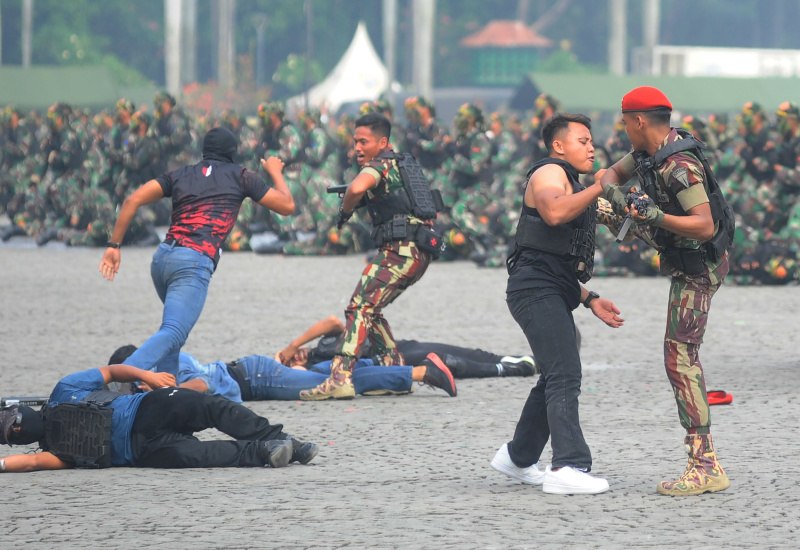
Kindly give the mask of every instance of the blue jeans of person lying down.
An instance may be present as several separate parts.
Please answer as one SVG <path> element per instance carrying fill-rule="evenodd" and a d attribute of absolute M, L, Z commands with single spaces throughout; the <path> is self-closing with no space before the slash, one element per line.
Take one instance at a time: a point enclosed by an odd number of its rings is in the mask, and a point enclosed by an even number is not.
<path fill-rule="evenodd" d="M 330 376 L 330 360 L 316 364 L 309 370 L 292 369 L 267 356 L 254 355 L 241 358 L 237 361 L 244 367 L 251 389 L 253 400 L 298 400 L 300 391 L 314 388 Z M 412 385 L 412 366 L 376 366 L 370 359 L 361 359 L 356 363 L 353 373 L 353 381 L 355 392 L 359 394 L 379 390 L 389 390 L 395 392 L 410 392 Z"/>

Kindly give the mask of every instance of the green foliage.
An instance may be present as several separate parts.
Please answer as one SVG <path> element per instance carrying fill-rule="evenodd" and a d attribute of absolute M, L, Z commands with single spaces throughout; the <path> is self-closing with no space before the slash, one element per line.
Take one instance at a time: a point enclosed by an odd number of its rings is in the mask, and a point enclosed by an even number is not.
<path fill-rule="evenodd" d="M 538 71 L 548 73 L 588 73 L 601 74 L 607 72 L 606 66 L 589 65 L 580 63 L 576 54 L 570 51 L 563 49 L 558 49 L 540 62 Z"/>
<path fill-rule="evenodd" d="M 150 82 L 143 74 L 136 69 L 124 63 L 116 56 L 112 54 L 108 54 L 101 58 L 99 64 L 107 67 L 110 71 L 113 79 L 116 83 L 127 86 L 134 86 L 145 85 Z"/>
<path fill-rule="evenodd" d="M 285 87 L 294 92 L 298 92 L 306 88 L 306 69 L 307 65 L 305 57 L 293 53 L 288 55 L 286 60 L 281 63 L 272 78 L 274 83 Z M 324 73 L 319 62 L 312 59 L 308 65 L 309 71 L 310 84 L 312 85 L 323 79 Z"/>
<path fill-rule="evenodd" d="M 36 64 L 107 64 L 123 84 L 138 84 L 144 79 L 164 84 L 164 0 L 34 0 L 32 62 Z M 664 44 L 739 47 L 768 47 L 800 49 L 800 3 L 786 0 L 767 2 L 759 0 L 661 0 L 660 42 Z M 287 92 L 303 89 L 304 75 L 289 67 L 290 54 L 302 60 L 307 48 L 307 0 L 240 0 L 236 5 L 235 40 L 237 57 L 244 55 L 249 66 L 239 65 L 243 72 L 253 74 L 257 57 L 255 15 L 266 15 L 264 74 L 276 74 L 276 85 Z M 495 19 L 516 19 L 521 0 L 437 0 L 434 51 L 435 86 L 470 85 L 472 53 L 459 45 L 460 40 Z M 573 0 L 562 16 L 539 33 L 556 43 L 570 42 L 572 54 L 555 50 L 544 60 L 542 69 L 562 72 L 593 71 L 607 63 L 609 27 L 608 1 Z M 331 71 L 349 43 L 360 19 L 364 21 L 379 55 L 383 55 L 382 3 L 378 0 L 310 0 L 314 20 L 311 30 L 314 81 Z M 212 81 L 216 76 L 215 1 L 197 0 L 197 75 L 200 82 Z M 400 82 L 411 81 L 411 53 L 414 40 L 412 0 L 398 0 L 397 73 Z M 2 13 L 2 63 L 21 63 L 21 1 L 0 1 Z M 642 45 L 642 1 L 627 1 L 628 49 Z M 527 0 L 527 24 L 535 22 L 557 0 Z M 251 77 L 240 79 L 251 83 Z"/>

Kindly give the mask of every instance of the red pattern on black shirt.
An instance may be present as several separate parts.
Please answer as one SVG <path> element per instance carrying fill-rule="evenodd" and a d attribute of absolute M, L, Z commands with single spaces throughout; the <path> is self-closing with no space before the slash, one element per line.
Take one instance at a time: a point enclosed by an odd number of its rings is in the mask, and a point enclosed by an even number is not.
<path fill-rule="evenodd" d="M 248 196 L 257 203 L 267 194 L 268 187 L 261 177 L 237 165 L 218 161 L 204 161 L 161 175 L 156 179 L 161 186 L 165 196 L 173 198 L 171 223 L 166 239 L 174 239 L 178 244 L 207 255 L 216 263 L 219 258 L 219 250 L 233 227 L 243 200 Z M 212 170 L 205 176 L 202 169 L 212 165 Z"/>

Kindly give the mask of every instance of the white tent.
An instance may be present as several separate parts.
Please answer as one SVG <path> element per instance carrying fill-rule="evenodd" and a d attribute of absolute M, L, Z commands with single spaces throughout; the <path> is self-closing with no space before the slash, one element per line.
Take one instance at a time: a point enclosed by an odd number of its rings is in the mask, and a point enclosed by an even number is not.
<path fill-rule="evenodd" d="M 388 71 L 377 54 L 367 32 L 363 20 L 358 26 L 350 44 L 340 60 L 324 81 L 311 88 L 308 92 L 309 106 L 319 108 L 325 107 L 328 112 L 335 113 L 343 103 L 354 101 L 372 101 L 377 99 L 383 91 L 387 89 L 389 81 Z M 287 100 L 287 113 L 296 113 L 305 107 L 305 94 L 301 94 Z"/>

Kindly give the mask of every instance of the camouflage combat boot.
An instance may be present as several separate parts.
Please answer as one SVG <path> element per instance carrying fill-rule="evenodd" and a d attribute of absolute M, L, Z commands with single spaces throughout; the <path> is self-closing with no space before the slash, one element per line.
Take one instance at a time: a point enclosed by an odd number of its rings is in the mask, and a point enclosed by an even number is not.
<path fill-rule="evenodd" d="M 343 369 L 339 366 L 333 366 L 330 377 L 314 388 L 309 390 L 304 390 L 300 392 L 300 399 L 308 401 L 315 400 L 340 399 L 352 399 L 356 396 L 352 379 L 352 371 Z"/>
<path fill-rule="evenodd" d="M 685 444 L 689 457 L 686 471 L 678 481 L 663 481 L 658 484 L 657 489 L 658 493 L 671 496 L 684 496 L 697 495 L 707 492 L 714 492 L 724 490 L 730 486 L 730 482 L 718 461 L 712 443 L 710 434 L 686 435 Z"/>

